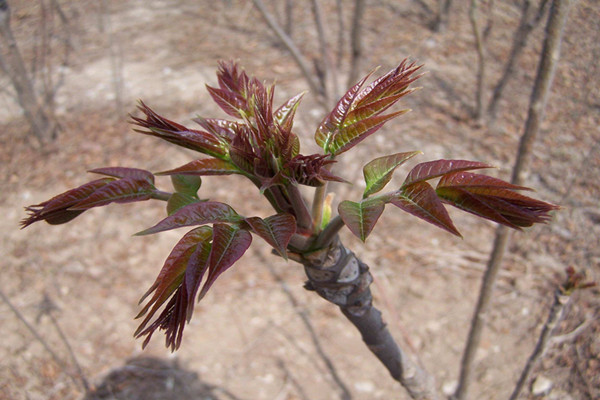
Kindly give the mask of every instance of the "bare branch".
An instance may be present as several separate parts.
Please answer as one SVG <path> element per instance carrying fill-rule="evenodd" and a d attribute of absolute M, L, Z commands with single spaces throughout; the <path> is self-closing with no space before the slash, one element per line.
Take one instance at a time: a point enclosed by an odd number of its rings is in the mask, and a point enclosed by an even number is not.
<path fill-rule="evenodd" d="M 360 62 L 362 58 L 362 27 L 361 20 L 362 22 L 365 6 L 365 0 L 355 0 L 354 5 L 354 11 L 351 29 L 351 52 L 350 71 L 349 73 L 347 87 L 352 87 L 358 79 L 360 72 Z"/>
<path fill-rule="evenodd" d="M 543 355 L 551 343 L 550 340 L 554 330 L 563 317 L 565 308 L 572 297 L 562 294 L 559 290 L 555 292 L 554 302 L 550 310 L 546 321 L 541 332 L 534 350 L 528 359 L 517 383 L 511 395 L 510 400 L 516 400 L 519 396 L 528 379 L 532 369 Z"/>
<path fill-rule="evenodd" d="M 521 140 L 515 164 L 513 168 L 512 183 L 518 185 L 522 185 L 524 171 L 536 136 L 541 122 L 558 60 L 560 55 L 560 46 L 564 27 L 572 0 L 553 0 L 552 6 L 546 29 L 546 36 L 538 69 L 535 85 L 531 97 L 527 122 Z M 471 324 L 470 330 L 462 360 L 459 384 L 455 395 L 456 399 L 461 400 L 465 398 L 470 383 L 475 353 L 479 345 L 484 323 L 484 316 L 488 309 L 493 290 L 504 252 L 508 241 L 509 233 L 507 228 L 499 226 L 497 230 L 492 253 L 485 272 L 477 304 Z"/>
<path fill-rule="evenodd" d="M 308 63 L 296 45 L 293 41 L 283 30 L 268 11 L 261 0 L 252 0 L 254 4 L 272 30 L 286 47 L 300 68 L 308 84 L 313 92 L 322 96 L 325 96 L 323 88 L 315 81 L 314 77 L 311 73 Z"/>
<path fill-rule="evenodd" d="M 474 118 L 479 122 L 481 122 L 483 106 L 483 93 L 485 77 L 485 63 L 483 39 L 481 30 L 479 25 L 478 6 L 478 0 L 471 0 L 469 12 L 469 17 L 473 32 L 478 59 L 477 78 L 476 90 L 475 92 L 476 104 L 474 112 Z"/>
<path fill-rule="evenodd" d="M 502 96 L 504 90 L 511 76 L 513 75 L 515 66 L 527 42 L 529 35 L 541 20 L 544 14 L 548 0 L 541 0 L 540 5 L 532 18 L 531 0 L 524 0 L 522 6 L 521 17 L 518 28 L 515 32 L 510 52 L 501 77 L 496 84 L 493 90 L 492 97 L 488 106 L 487 113 L 491 123 L 495 122 L 497 115 L 499 102 Z"/>

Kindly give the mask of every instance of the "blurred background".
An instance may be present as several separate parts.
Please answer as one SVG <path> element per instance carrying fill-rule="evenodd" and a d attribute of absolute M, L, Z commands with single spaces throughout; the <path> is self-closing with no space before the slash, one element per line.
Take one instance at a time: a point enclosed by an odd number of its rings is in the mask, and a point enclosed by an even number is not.
<path fill-rule="evenodd" d="M 303 289 L 304 273 L 298 264 L 275 258 L 257 240 L 237 265 L 222 276 L 196 310 L 178 353 L 170 354 L 158 333 L 144 351 L 134 335 L 139 297 L 148 289 L 182 231 L 150 236 L 131 237 L 164 217 L 164 205 L 152 202 L 94 209 L 66 226 L 38 224 L 19 231 L 24 208 L 91 180 L 86 170 L 114 165 L 158 171 L 174 168 L 197 157 L 193 153 L 133 132 L 128 120 L 139 98 L 166 118 L 188 125 L 195 116 L 224 117 L 204 88 L 214 84 L 218 60 L 235 60 L 261 80 L 277 83 L 275 103 L 308 89 L 294 124 L 304 155 L 319 151 L 313 139 L 315 128 L 349 85 L 379 65 L 378 77 L 406 58 L 424 65 L 425 74 L 416 84 L 423 88 L 401 100 L 401 107 L 413 109 L 340 158 L 335 171 L 354 185 L 335 185 L 336 201 L 361 199 L 363 165 L 376 156 L 420 149 L 424 154 L 396 172 L 398 186 L 413 163 L 442 158 L 481 160 L 499 167 L 488 173 L 509 180 L 537 71 L 551 1 L 500 0 L 462 1 L 433 0 L 295 1 L 21 0 L 0 2 L 0 177 L 0 210 L 4 228 L 0 233 L 0 311 L 0 399 L 406 399 L 407 395 L 364 346 L 359 335 L 334 306 Z M 514 234 L 504 261 L 479 351 L 470 399 L 507 399 L 536 341 L 566 267 L 573 265 L 598 282 L 600 275 L 600 72 L 600 7 L 596 0 L 579 0 L 571 8 L 563 38 L 560 60 L 525 182 L 537 190 L 534 196 L 562 207 L 550 223 Z M 490 223 L 449 209 L 464 239 L 458 239 L 397 209 L 389 208 L 365 245 L 344 231 L 341 239 L 373 268 L 375 299 L 395 337 L 436 377 L 438 388 L 448 396 L 457 384 L 460 360 L 481 279 L 491 249 L 496 227 Z M 600 299 L 596 288 L 574 295 L 552 345 L 531 374 L 537 387 L 527 386 L 522 398 L 591 399 L 600 398 Z M 235 177 L 205 178 L 199 196 L 229 203 L 241 214 L 269 216 L 269 207 L 252 186 Z"/>

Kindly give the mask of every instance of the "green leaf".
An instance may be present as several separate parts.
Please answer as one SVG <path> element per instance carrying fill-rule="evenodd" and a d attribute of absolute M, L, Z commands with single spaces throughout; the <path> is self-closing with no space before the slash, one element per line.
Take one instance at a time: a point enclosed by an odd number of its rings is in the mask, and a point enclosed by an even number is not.
<path fill-rule="evenodd" d="M 224 224 L 215 224 L 213 228 L 213 233 L 212 246 L 209 258 L 209 268 L 207 278 L 198 297 L 198 302 L 202 299 L 220 274 L 229 268 L 243 255 L 250 245 L 252 240 L 251 234 L 244 230 Z"/>
<path fill-rule="evenodd" d="M 183 193 L 179 192 L 175 192 L 170 196 L 166 207 L 168 215 L 171 215 L 178 210 L 186 206 L 195 202 L 199 202 L 198 197 Z"/>
<path fill-rule="evenodd" d="M 287 246 L 292 236 L 296 231 L 296 222 L 294 216 L 290 214 L 277 214 L 263 219 L 256 217 L 245 218 L 245 222 L 251 227 L 253 231 L 273 247 L 283 258 L 287 260 Z"/>
<path fill-rule="evenodd" d="M 171 175 L 171 180 L 175 191 L 192 197 L 197 197 L 197 192 L 200 187 L 202 182 L 200 176 L 191 176 L 180 174 L 182 175 Z"/>
<path fill-rule="evenodd" d="M 220 159 L 209 158 L 211 159 L 202 159 L 196 160 L 174 169 L 157 173 L 157 175 L 186 175 L 190 176 L 217 175 L 227 175 L 239 173 L 240 171 L 235 165 L 228 161 Z"/>
<path fill-rule="evenodd" d="M 338 206 L 338 212 L 344 223 L 350 229 L 352 233 L 364 242 L 372 230 L 384 210 L 385 204 L 381 199 L 375 198 L 364 200 L 358 203 L 346 200 L 341 202 Z"/>
<path fill-rule="evenodd" d="M 410 171 L 403 185 L 403 187 L 409 186 L 415 183 L 435 178 L 449 173 L 476 169 L 489 168 L 493 168 L 489 165 L 484 163 L 474 161 L 462 160 L 449 160 L 441 159 L 433 161 L 418 164 Z"/>
<path fill-rule="evenodd" d="M 434 189 L 426 182 L 420 181 L 404 187 L 390 195 L 386 200 L 394 205 L 411 214 L 460 237 L 460 234 L 454 225 L 447 211 L 438 197 Z"/>
<path fill-rule="evenodd" d="M 205 202 L 196 202 L 183 207 L 164 219 L 154 226 L 145 230 L 134 234 L 137 236 L 146 235 L 177 228 L 185 226 L 202 225 L 210 223 L 217 223 L 221 222 L 234 223 L 241 221 L 243 217 L 236 213 L 234 209 L 225 203 L 210 201 Z"/>
<path fill-rule="evenodd" d="M 391 180 L 394 170 L 408 160 L 418 154 L 423 154 L 419 151 L 415 151 L 413 152 L 398 153 L 391 155 L 385 156 L 374 159 L 364 166 L 363 171 L 364 178 L 366 183 L 366 187 L 363 194 L 363 199 L 382 190 L 389 181 Z"/>
<path fill-rule="evenodd" d="M 156 190 L 152 183 L 145 178 L 125 178 L 113 181 L 101 187 L 85 199 L 70 207 L 70 210 L 86 210 L 95 207 L 103 206 L 112 203 L 125 203 L 141 201 L 150 199 L 154 191 Z"/>

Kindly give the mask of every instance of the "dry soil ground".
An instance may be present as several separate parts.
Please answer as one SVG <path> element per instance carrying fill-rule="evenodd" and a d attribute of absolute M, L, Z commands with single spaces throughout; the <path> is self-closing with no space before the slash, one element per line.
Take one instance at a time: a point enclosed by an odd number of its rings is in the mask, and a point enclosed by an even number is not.
<path fill-rule="evenodd" d="M 22 231 L 17 228 L 26 207 L 87 181 L 86 169 L 118 165 L 161 171 L 189 161 L 194 155 L 154 139 L 134 134 L 126 122 L 139 97 L 163 114 L 187 123 L 195 115 L 217 115 L 203 84 L 213 82 L 217 60 L 234 58 L 261 79 L 278 81 L 277 101 L 307 88 L 297 68 L 248 1 L 98 1 L 59 2 L 67 18 L 71 49 L 68 64 L 51 72 L 65 74 L 55 102 L 62 129 L 57 140 L 41 149 L 33 147 L 7 78 L 3 78 L 0 139 L 0 212 L 2 216 L 0 288 L 66 365 L 65 369 L 56 362 L 4 302 L 0 303 L 0 399 L 81 399 L 85 397 L 67 350 L 49 316 L 38 317 L 44 293 L 57 305 L 53 314 L 95 392 L 87 398 L 142 399 L 336 399 L 348 390 L 353 399 L 406 399 L 405 393 L 362 344 L 359 336 L 334 307 L 302 288 L 303 272 L 298 265 L 271 258 L 267 248 L 258 244 L 219 280 L 195 313 L 180 350 L 174 356 L 165 349 L 159 334 L 143 352 L 140 341 L 132 338 L 138 299 L 151 283 L 181 231 L 134 239 L 132 234 L 156 222 L 163 214 L 162 204 L 146 203 L 93 210 L 66 226 L 35 225 Z M 592 279 L 600 280 L 600 98 L 598 64 L 600 53 L 600 7 L 596 0 L 581 0 L 573 7 L 565 36 L 561 61 L 527 180 L 537 196 L 562 206 L 550 224 L 514 234 L 500 276 L 477 361 L 472 399 L 502 399 L 508 396 L 536 340 L 559 281 L 568 264 L 586 270 Z M 502 104 L 499 128 L 492 130 L 475 125 L 469 117 L 474 97 L 476 56 L 465 1 L 455 2 L 447 32 L 432 33 L 423 3 L 433 9 L 437 1 L 370 1 L 365 17 L 364 70 L 381 64 L 383 72 L 408 56 L 426 65 L 421 89 L 402 102 L 413 110 L 340 160 L 339 172 L 355 186 L 338 186 L 338 199 L 359 199 L 362 165 L 375 156 L 398 151 L 423 150 L 419 161 L 446 158 L 478 159 L 501 167 L 491 173 L 508 179 L 525 116 L 543 34 L 541 25 L 534 31 Z M 436 376 L 438 386 L 448 392 L 454 385 L 476 295 L 494 235 L 494 225 L 451 211 L 465 239 L 457 239 L 391 207 L 364 246 L 344 231 L 343 240 L 373 268 L 375 298 L 395 336 Z M 557 333 L 562 335 L 585 323 L 579 335 L 554 345 L 532 373 L 553 383 L 545 399 L 600 399 L 600 303 L 597 289 L 576 294 Z M 513 2 L 496 1 L 487 49 L 488 72 L 487 93 L 500 74 L 520 12 Z M 12 0 L 12 25 L 28 65 L 40 58 L 41 3 L 50 8 L 50 1 Z M 268 216 L 269 209 L 249 184 L 235 178 L 205 180 L 202 195 L 232 204 L 241 214 Z M 310 94 L 300 108 L 296 127 L 306 154 L 316 151 L 311 135 L 323 112 Z M 293 36 L 309 55 L 316 54 L 315 30 L 308 4 L 296 1 Z M 324 1 L 330 37 L 336 36 L 335 1 Z M 61 21 L 54 15 L 53 60 L 60 60 Z M 121 80 L 120 108 L 115 112 L 115 77 Z M 352 9 L 345 9 L 346 27 Z M 339 76 L 346 70 L 346 53 Z"/>

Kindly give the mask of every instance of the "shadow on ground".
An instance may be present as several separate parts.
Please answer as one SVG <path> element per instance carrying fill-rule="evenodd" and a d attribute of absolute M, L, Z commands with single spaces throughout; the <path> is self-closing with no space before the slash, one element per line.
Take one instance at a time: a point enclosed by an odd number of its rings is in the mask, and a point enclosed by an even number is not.
<path fill-rule="evenodd" d="M 190 399 L 213 400 L 242 400 L 222 388 L 201 381 L 197 373 L 183 369 L 178 364 L 177 360 L 165 360 L 153 357 L 140 357 L 127 360 L 124 366 L 112 370 L 83 400 L 106 400 L 110 399 L 129 400 Z"/>

